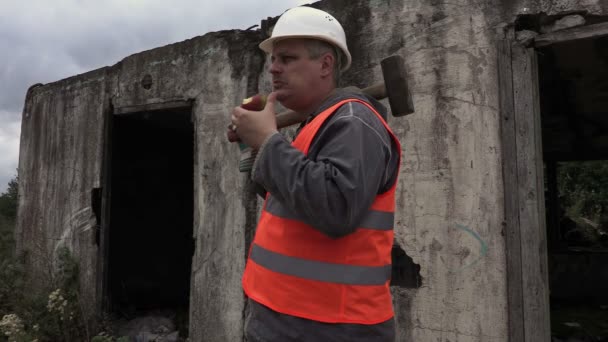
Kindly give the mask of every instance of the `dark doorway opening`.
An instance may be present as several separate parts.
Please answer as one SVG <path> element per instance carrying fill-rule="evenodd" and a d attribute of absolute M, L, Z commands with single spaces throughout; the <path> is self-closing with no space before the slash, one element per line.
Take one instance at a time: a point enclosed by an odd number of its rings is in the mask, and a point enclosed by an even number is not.
<path fill-rule="evenodd" d="M 608 36 L 591 39 L 582 39 L 565 42 L 538 49 L 539 81 L 544 168 L 545 172 L 545 207 L 547 227 L 551 325 L 552 335 L 557 338 L 588 338 L 592 335 L 594 341 L 608 339 L 608 239 Z"/>
<path fill-rule="evenodd" d="M 190 107 L 176 109 L 138 112 L 129 114 L 115 114 L 112 119 L 111 136 L 112 141 L 111 154 L 110 203 L 108 245 L 107 287 L 110 310 L 121 318 L 132 319 L 153 311 L 170 312 L 178 328 L 187 329 L 187 323 L 190 288 L 191 262 L 194 248 L 192 235 L 193 231 L 193 156 L 194 136 Z"/>

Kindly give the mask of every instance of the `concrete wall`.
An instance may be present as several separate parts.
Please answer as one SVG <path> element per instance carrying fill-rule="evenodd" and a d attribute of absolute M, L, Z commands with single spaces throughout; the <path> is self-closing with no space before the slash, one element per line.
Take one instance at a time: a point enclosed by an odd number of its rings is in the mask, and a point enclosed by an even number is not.
<path fill-rule="evenodd" d="M 470 0 L 450 1 L 326 0 L 314 5 L 330 12 L 344 23 L 353 57 L 353 66 L 343 77 L 344 84 L 363 86 L 381 80 L 379 60 L 394 53 L 405 57 L 417 113 L 404 118 L 390 118 L 389 123 L 401 140 L 404 154 L 397 198 L 396 241 L 421 268 L 422 286 L 416 289 L 393 288 L 400 341 L 507 341 L 508 327 L 502 178 L 496 40 L 504 37 L 504 28 L 520 14 L 553 13 L 583 9 L 596 15 L 607 12 L 606 1 L 492 1 Z M 242 336 L 244 305 L 240 283 L 246 252 L 261 204 L 251 190 L 249 180 L 237 171 L 238 149 L 226 141 L 224 134 L 231 106 L 250 94 L 271 89 L 268 75 L 264 70 L 264 58 L 255 47 L 262 38 L 260 31 L 227 31 L 211 34 L 130 56 L 116 65 L 33 89 L 28 94 L 24 111 L 20 157 L 20 205 L 17 237 L 20 249 L 31 251 L 33 272 L 41 280 L 46 273 L 48 256 L 61 244 L 69 245 L 81 259 L 85 297 L 92 303 L 96 297 L 96 259 L 99 254 L 92 235 L 91 189 L 100 185 L 103 144 L 103 124 L 111 102 L 115 108 L 191 99 L 195 124 L 195 228 L 196 250 L 193 258 L 190 323 L 192 341 L 238 341 Z M 141 86 L 144 78 L 153 80 L 149 89 Z"/>
<path fill-rule="evenodd" d="M 191 335 L 194 340 L 231 341 L 241 340 L 244 304 L 240 280 L 245 261 L 245 233 L 255 227 L 257 209 L 254 194 L 243 189 L 249 184 L 246 176 L 238 172 L 238 148 L 226 141 L 225 130 L 232 106 L 257 90 L 257 78 L 263 63 L 263 54 L 253 46 L 260 38 L 260 32 L 227 31 L 212 34 L 133 55 L 112 66 L 32 89 L 28 94 L 24 111 L 20 157 L 20 204 L 17 237 L 20 250 L 31 253 L 30 271 L 36 280 L 33 286 L 40 288 L 47 284 L 55 252 L 60 245 L 69 247 L 81 263 L 83 292 L 92 316 L 97 303 L 98 285 L 97 259 L 101 254 L 95 242 L 95 219 L 91 205 L 91 191 L 101 186 L 105 121 L 112 112 L 109 103 L 118 111 L 131 107 L 185 100 L 192 101 L 195 126 L 195 199 L 194 236 L 196 243 L 191 282 Z M 151 86 L 143 87 L 144 78 L 151 80 Z"/>
<path fill-rule="evenodd" d="M 93 188 L 99 187 L 102 146 L 104 94 L 106 89 L 105 78 L 107 69 L 104 68 L 46 86 L 32 87 L 28 93 L 23 113 L 19 169 L 19 210 L 16 237 L 18 250 L 28 253 L 28 260 L 32 267 L 33 288 L 53 284 L 51 275 L 56 266 L 56 251 L 62 246 L 70 248 L 79 261 L 81 273 L 83 298 L 86 302 L 94 303 L 96 294 L 96 271 L 98 251 L 95 242 L 96 219 L 91 206 L 91 196 Z M 89 314 L 93 313 L 94 306 L 85 306 Z"/>
<path fill-rule="evenodd" d="M 505 341 L 507 336 L 504 240 L 501 234 L 503 215 L 497 78 L 496 71 L 495 32 L 492 21 L 499 21 L 485 5 L 476 1 L 443 2 L 437 1 L 358 1 L 356 5 L 342 1 L 325 2 L 327 10 L 338 13 L 338 19 L 345 23 L 354 49 L 354 69 L 347 77 L 352 83 L 365 84 L 380 79 L 379 59 L 392 54 L 401 54 L 405 59 L 417 113 L 405 118 L 390 118 L 389 123 L 402 140 L 404 154 L 397 197 L 396 240 L 421 268 L 422 286 L 417 289 L 394 288 L 394 293 L 400 341 Z"/>
<path fill-rule="evenodd" d="M 590 15 L 606 15 L 608 12 L 608 2 L 605 0 L 517 0 L 513 1 L 509 0 L 499 0 L 500 6 L 502 10 L 503 15 L 509 15 L 513 18 L 517 15 L 531 15 L 543 13 L 550 16 L 567 14 L 569 13 L 578 12 Z"/>

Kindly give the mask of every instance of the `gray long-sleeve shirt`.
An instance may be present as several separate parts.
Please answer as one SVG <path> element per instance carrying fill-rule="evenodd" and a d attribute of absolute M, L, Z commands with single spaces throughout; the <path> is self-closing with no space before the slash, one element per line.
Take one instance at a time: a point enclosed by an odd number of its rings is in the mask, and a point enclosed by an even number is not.
<path fill-rule="evenodd" d="M 279 133 L 268 138 L 259 151 L 252 170 L 252 179 L 265 188 L 280 205 L 294 216 L 331 237 L 337 238 L 352 233 L 374 200 L 375 196 L 389 189 L 396 179 L 399 160 L 399 151 L 382 123 L 365 105 L 355 102 L 350 102 L 340 107 L 324 124 L 316 135 L 309 149 L 307 156 L 295 148 Z M 319 108 L 302 126 L 308 123 L 317 115 L 339 101 L 348 98 L 358 98 L 372 104 L 386 120 L 386 110 L 382 104 L 361 94 L 337 91 L 328 98 Z"/>
<path fill-rule="evenodd" d="M 279 133 L 269 137 L 260 149 L 253 166 L 252 179 L 270 192 L 273 201 L 278 201 L 282 208 L 294 216 L 333 238 L 338 238 L 353 232 L 362 216 L 367 211 L 377 195 L 386 191 L 393 185 L 397 177 L 400 152 L 379 119 L 363 104 L 350 102 L 340 107 L 321 127 L 310 146 L 307 156 L 295 148 Z M 314 341 L 389 342 L 395 339 L 394 319 L 374 325 L 344 324 L 326 324 L 278 313 L 250 299 L 250 312 L 247 322 L 246 334 L 253 342 L 290 341 Z M 386 120 L 386 109 L 379 102 L 360 94 L 337 91 L 329 97 L 309 119 L 301 125 L 300 130 L 318 114 L 344 98 L 358 98 L 371 103 Z"/>

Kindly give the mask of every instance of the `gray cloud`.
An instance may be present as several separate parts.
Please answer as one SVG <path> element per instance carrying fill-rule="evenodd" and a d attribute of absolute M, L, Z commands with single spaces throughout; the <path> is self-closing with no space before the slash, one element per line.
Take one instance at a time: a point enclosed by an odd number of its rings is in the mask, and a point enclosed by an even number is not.
<path fill-rule="evenodd" d="M 177 0 L 169 2 L 165 0 L 108 0 L 104 1 L 90 0 L 29 0 L 25 1 L 4 1 L 0 13 L 0 192 L 4 191 L 9 180 L 14 176 L 18 157 L 18 146 L 21 114 L 27 88 L 36 83 L 47 83 L 108 65 L 112 65 L 131 54 L 202 35 L 208 32 L 229 29 L 244 29 L 256 24 L 267 17 L 279 15 L 288 8 L 311 2 L 298 0 L 225 0 L 221 1 L 203 0 Z"/>
<path fill-rule="evenodd" d="M 20 133 L 20 120 L 12 120 L 14 121 L 3 120 L 0 126 L 0 192 L 4 192 L 6 190 L 8 183 L 17 174 L 18 153 Z M 7 116 L 12 116 L 0 110 L 0 118 Z"/>

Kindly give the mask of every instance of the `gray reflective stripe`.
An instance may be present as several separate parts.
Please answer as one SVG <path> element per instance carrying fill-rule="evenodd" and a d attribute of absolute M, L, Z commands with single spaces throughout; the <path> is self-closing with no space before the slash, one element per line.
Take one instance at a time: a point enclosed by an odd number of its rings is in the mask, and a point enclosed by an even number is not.
<path fill-rule="evenodd" d="M 393 229 L 394 221 L 394 213 L 388 212 L 369 210 L 358 226 L 364 228 L 378 230 L 389 230 Z M 266 204 L 265 210 L 274 215 L 282 218 L 303 221 L 300 216 L 292 212 L 271 196 L 270 196 Z"/>
<path fill-rule="evenodd" d="M 371 229 L 384 230 L 389 230 L 393 229 L 394 221 L 394 213 L 386 212 L 379 211 L 369 210 L 359 225 L 359 227 Z"/>
<path fill-rule="evenodd" d="M 284 255 L 270 251 L 254 243 L 249 257 L 258 264 L 272 271 L 311 280 L 352 285 L 383 285 L 391 278 L 391 265 L 379 266 L 362 266 L 338 264 L 308 260 Z"/>

